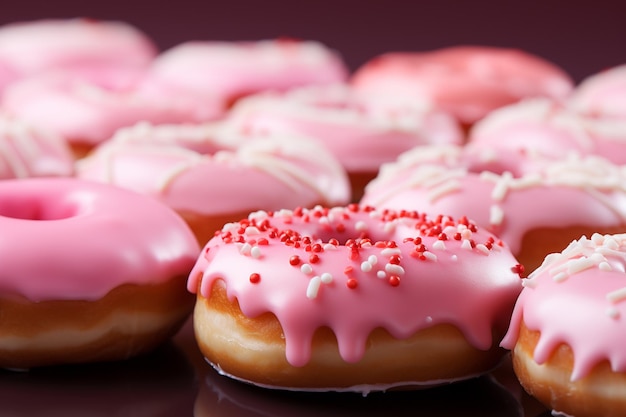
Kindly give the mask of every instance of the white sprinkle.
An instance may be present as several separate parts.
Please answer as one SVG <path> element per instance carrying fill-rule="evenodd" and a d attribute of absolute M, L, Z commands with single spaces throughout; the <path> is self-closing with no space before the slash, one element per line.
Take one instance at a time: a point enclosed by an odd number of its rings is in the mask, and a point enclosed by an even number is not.
<path fill-rule="evenodd" d="M 462 249 L 471 250 L 472 250 L 472 246 L 470 240 L 466 239 L 463 239 L 461 246 Z"/>
<path fill-rule="evenodd" d="M 527 278 L 522 280 L 522 286 L 533 289 L 531 288 L 536 288 L 537 284 L 537 282 L 535 279 L 531 279 Z"/>
<path fill-rule="evenodd" d="M 496 201 L 503 201 L 507 194 L 512 178 L 513 180 L 513 175 L 509 172 L 504 172 L 500 177 L 494 187 L 491 194 L 492 199 Z"/>
<path fill-rule="evenodd" d="M 252 246 L 248 243 L 244 243 L 239 250 L 240 254 L 245 255 L 249 255 L 251 252 Z"/>
<path fill-rule="evenodd" d="M 606 315 L 613 319 L 618 319 L 620 316 L 619 310 L 617 308 L 613 307 L 610 307 L 606 309 Z"/>
<path fill-rule="evenodd" d="M 425 321 L 427 324 L 431 324 L 433 322 L 433 318 L 431 316 L 427 316 L 425 317 Z"/>
<path fill-rule="evenodd" d="M 444 196 L 459 190 L 462 188 L 461 184 L 458 180 L 454 179 L 450 179 L 437 186 L 430 189 L 428 195 L 429 201 L 432 203 Z"/>
<path fill-rule="evenodd" d="M 330 224 L 328 217 L 324 216 L 320 218 L 319 217 L 318 223 L 322 225 L 326 225 Z"/>
<path fill-rule="evenodd" d="M 389 221 L 385 223 L 384 224 L 383 229 L 385 233 L 391 233 L 395 230 L 396 226 L 396 222 L 394 221 Z"/>
<path fill-rule="evenodd" d="M 569 276 L 569 274 L 565 272 L 560 272 L 556 274 L 551 278 L 556 282 L 562 282 L 566 280 Z"/>
<path fill-rule="evenodd" d="M 372 246 L 372 243 L 368 241 L 366 241 L 361 243 L 361 248 L 368 248 Z"/>
<path fill-rule="evenodd" d="M 423 254 L 425 258 L 431 261 L 437 261 L 437 256 L 433 253 L 428 251 L 424 251 Z"/>
<path fill-rule="evenodd" d="M 598 265 L 598 268 L 603 271 L 611 271 L 612 269 L 612 268 L 608 262 L 604 261 Z"/>
<path fill-rule="evenodd" d="M 369 272 L 371 271 L 373 267 L 371 263 L 366 261 L 361 264 L 361 270 L 364 272 Z"/>
<path fill-rule="evenodd" d="M 452 261 L 456 261 L 458 260 L 458 256 L 456 255 L 452 255 L 451 258 Z"/>
<path fill-rule="evenodd" d="M 378 262 L 378 260 L 376 256 L 374 255 L 370 255 L 368 258 L 367 262 L 371 264 L 372 265 L 376 265 Z"/>
<path fill-rule="evenodd" d="M 606 295 L 607 300 L 612 301 L 610 302 L 616 303 L 621 301 L 626 300 L 626 287 L 610 292 Z"/>
<path fill-rule="evenodd" d="M 404 268 L 399 265 L 389 263 L 385 265 L 385 271 L 388 273 L 392 275 L 396 275 L 400 276 L 404 275 L 405 271 Z"/>
<path fill-rule="evenodd" d="M 490 208 L 490 218 L 489 220 L 490 224 L 495 225 L 501 225 L 504 219 L 504 212 L 502 208 L 498 205 L 493 204 Z"/>
<path fill-rule="evenodd" d="M 320 277 L 322 283 L 327 284 L 329 284 L 333 282 L 333 276 L 329 273 L 323 273 Z"/>
<path fill-rule="evenodd" d="M 309 264 L 303 264 L 300 269 L 302 273 L 306 274 L 304 275 L 309 275 L 313 273 L 313 269 L 311 265 Z"/>
<path fill-rule="evenodd" d="M 568 272 L 572 274 L 588 269 L 592 267 L 596 264 L 593 259 L 586 257 L 574 259 L 567 262 Z"/>
<path fill-rule="evenodd" d="M 315 276 L 310 280 L 308 285 L 307 287 L 306 294 L 307 298 L 312 299 L 316 298 L 318 294 L 321 283 L 321 279 L 319 276 Z"/>
<path fill-rule="evenodd" d="M 367 230 L 368 229 L 367 224 L 363 221 L 358 221 L 357 223 L 356 221 L 355 227 L 356 231 L 362 232 Z"/>
<path fill-rule="evenodd" d="M 387 275 L 385 271 L 380 270 L 380 271 L 377 272 L 377 276 L 379 279 L 383 279 L 386 278 Z"/>
<path fill-rule="evenodd" d="M 604 241 L 603 246 L 613 250 L 618 250 L 620 246 L 618 241 L 612 237 L 609 237 Z"/>
<path fill-rule="evenodd" d="M 473 234 L 470 229 L 465 228 L 461 233 L 461 238 L 469 240 L 473 235 Z"/>
<path fill-rule="evenodd" d="M 434 248 L 432 249 L 442 250 L 446 250 L 446 248 L 445 244 L 443 240 L 437 240 L 437 241 L 433 243 L 432 247 Z"/>
<path fill-rule="evenodd" d="M 477 244 L 476 247 L 476 249 L 486 255 L 489 255 L 489 249 L 483 244 Z"/>
<path fill-rule="evenodd" d="M 388 256 L 399 255 L 401 254 L 401 250 L 398 248 L 386 248 L 381 251 L 381 255 L 384 256 Z"/>
<path fill-rule="evenodd" d="M 256 235 L 260 234 L 260 232 L 258 228 L 254 226 L 248 226 L 245 230 L 245 234 L 249 236 L 252 235 Z"/>
<path fill-rule="evenodd" d="M 251 249 L 250 253 L 253 258 L 258 259 L 262 256 L 261 248 L 259 246 L 255 246 Z"/>
<path fill-rule="evenodd" d="M 334 245 L 329 243 L 326 243 L 323 248 L 324 248 L 325 251 L 333 250 L 337 250 L 338 249 L 337 246 Z"/>

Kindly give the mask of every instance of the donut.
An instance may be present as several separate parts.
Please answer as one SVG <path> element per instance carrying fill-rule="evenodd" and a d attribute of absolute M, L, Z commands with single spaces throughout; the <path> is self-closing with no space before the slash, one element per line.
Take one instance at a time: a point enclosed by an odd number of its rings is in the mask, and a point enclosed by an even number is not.
<path fill-rule="evenodd" d="M 585 78 L 576 86 L 568 100 L 569 107 L 579 114 L 605 119 L 626 119 L 626 64 L 622 64 L 591 75 Z"/>
<path fill-rule="evenodd" d="M 496 108 L 530 97 L 548 97 L 558 100 L 564 100 L 574 88 L 573 80 L 566 72 L 554 64 L 540 57 L 518 49 L 481 46 L 460 45 L 421 52 L 389 52 L 378 56 L 368 61 L 355 71 L 350 82 L 359 90 L 382 95 L 409 96 L 425 97 L 433 101 L 436 106 L 454 115 L 464 126 L 470 126 Z"/>
<path fill-rule="evenodd" d="M 189 276 L 188 290 L 197 294 L 194 321 L 196 340 L 205 358 L 219 373 L 263 387 L 293 390 L 370 392 L 400 387 L 424 387 L 475 377 L 497 366 L 503 355 L 498 345 L 521 287 L 518 263 L 504 244 L 463 217 L 455 220 L 447 216 L 428 217 L 416 212 L 382 211 L 353 204 L 346 207 L 284 210 L 252 213 L 241 221 L 227 224 L 205 246 Z"/>
<path fill-rule="evenodd" d="M 626 230 L 626 172 L 623 166 L 614 165 L 605 159 L 595 156 L 582 157 L 574 154 L 559 160 L 546 160 L 526 161 L 517 167 L 518 177 L 506 168 L 500 173 L 486 171 L 478 172 L 462 164 L 451 154 L 445 163 L 422 163 L 417 149 L 401 155 L 397 162 L 382 167 L 379 176 L 368 185 L 360 203 L 380 208 L 416 210 L 430 214 L 443 213 L 456 217 L 465 216 L 504 241 L 528 272 L 538 267 L 548 253 L 559 251 L 579 236 L 596 232 L 615 233 Z"/>
<path fill-rule="evenodd" d="M 83 157 L 97 145 L 111 138 L 119 128 L 133 125 L 140 121 L 146 121 L 156 123 L 172 123 L 197 122 L 215 119 L 222 116 L 223 108 L 217 103 L 208 101 L 200 103 L 193 98 L 184 96 L 160 97 L 139 90 L 137 86 L 121 88 L 75 76 L 70 72 L 57 72 L 44 76 L 28 78 L 11 84 L 5 90 L 1 106 L 7 114 L 31 124 L 36 127 L 49 130 L 63 137 L 69 145 L 77 158 Z"/>
<path fill-rule="evenodd" d="M 190 314 L 194 301 L 185 288 L 186 279 L 200 251 L 194 236 L 181 218 L 170 209 L 150 198 L 116 187 L 68 178 L 30 178 L 0 181 L 0 250 L 3 266 L 0 275 L 0 301 L 2 308 L 0 319 L 0 368 L 25 369 L 43 366 L 106 361 L 123 360 L 151 350 L 172 336 Z"/>
<path fill-rule="evenodd" d="M 116 77 L 119 83 L 126 83 L 139 71 L 144 71 L 157 55 L 158 49 L 153 41 L 139 29 L 125 22 L 119 21 L 109 21 L 81 18 L 71 19 L 44 19 L 11 23 L 0 26 L 0 61 L 14 72 L 18 79 L 57 70 L 71 71 L 74 75 L 96 79 Z"/>
<path fill-rule="evenodd" d="M 80 178 L 109 183 L 152 196 L 175 210 L 188 222 L 202 245 L 225 223 L 235 221 L 256 210 L 276 210 L 286 207 L 347 204 L 350 199 L 350 190 L 346 173 L 334 157 L 319 144 L 297 136 L 276 134 L 262 135 L 251 134 L 225 122 L 216 122 L 198 125 L 152 125 L 144 123 L 118 131 L 114 138 L 99 147 L 76 165 L 76 175 Z"/>
<path fill-rule="evenodd" d="M 618 416 L 626 414 L 626 400 L 622 394 L 626 388 L 625 318 L 626 314 L 624 265 L 626 261 L 626 234 L 593 234 L 574 241 L 561 252 L 549 255 L 541 266 L 524 281 L 524 287 L 515 308 L 510 327 L 501 344 L 512 351 L 514 370 L 522 385 L 531 395 L 556 412 L 579 417 Z"/>
<path fill-rule="evenodd" d="M 494 110 L 474 125 L 468 135 L 468 153 L 477 148 L 484 149 L 492 149 L 494 154 L 513 153 L 523 157 L 529 154 L 550 158 L 559 158 L 566 154 L 574 152 L 583 155 L 599 155 L 617 164 L 626 164 L 626 119 L 620 120 L 598 117 L 581 113 L 575 110 L 573 104 L 556 102 L 545 98 L 526 99 Z"/>
<path fill-rule="evenodd" d="M 464 134 L 455 119 L 424 102 L 404 103 L 397 106 L 393 103 L 387 103 L 377 97 L 370 97 L 356 92 L 346 84 L 334 84 L 326 86 L 312 86 L 295 89 L 283 94 L 273 93 L 258 94 L 239 100 L 229 113 L 229 118 L 254 131 L 276 131 L 306 135 L 323 143 L 339 161 L 349 174 L 352 186 L 353 199 L 358 200 L 362 194 L 364 186 L 375 177 L 381 164 L 395 160 L 399 154 L 416 146 L 427 144 L 460 144 L 464 142 Z"/>
<path fill-rule="evenodd" d="M 243 96 L 267 90 L 283 91 L 295 87 L 314 84 L 326 84 L 347 81 L 349 71 L 340 54 L 319 42 L 281 38 L 256 41 L 190 41 L 179 44 L 161 53 L 155 60 L 148 71 L 145 81 L 145 89 L 162 91 L 166 94 L 193 94 L 220 100 L 227 107 Z"/>
<path fill-rule="evenodd" d="M 35 177 L 54 177 L 58 176 L 65 177 L 73 175 L 74 169 L 74 160 L 69 147 L 61 137 L 50 132 L 34 128 L 28 124 L 0 113 L 0 179 Z"/>

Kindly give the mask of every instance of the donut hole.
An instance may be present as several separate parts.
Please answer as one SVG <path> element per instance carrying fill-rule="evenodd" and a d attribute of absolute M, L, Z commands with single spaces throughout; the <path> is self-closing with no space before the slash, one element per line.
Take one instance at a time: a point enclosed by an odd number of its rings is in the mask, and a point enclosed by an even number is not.
<path fill-rule="evenodd" d="M 0 216 L 16 219 L 36 221 L 47 221 L 60 220 L 74 217 L 78 214 L 78 210 L 76 206 L 68 203 L 50 202 L 44 202 L 36 198 L 18 199 L 8 199 L 5 201 L 0 201 Z"/>

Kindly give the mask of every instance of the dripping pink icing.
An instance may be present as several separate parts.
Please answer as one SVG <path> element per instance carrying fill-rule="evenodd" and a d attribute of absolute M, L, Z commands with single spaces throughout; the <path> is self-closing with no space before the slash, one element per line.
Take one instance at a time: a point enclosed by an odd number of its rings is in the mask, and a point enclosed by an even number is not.
<path fill-rule="evenodd" d="M 415 146 L 427 144 L 461 144 L 464 140 L 464 135 L 455 119 L 425 103 L 418 101 L 397 105 L 380 100 L 377 96 L 371 97 L 356 92 L 345 84 L 335 84 L 327 86 L 317 86 L 295 89 L 281 95 L 276 93 L 257 94 L 239 101 L 230 112 L 229 119 L 257 131 L 275 131 L 300 134 L 312 137 L 321 142 L 332 152 L 348 172 L 376 172 L 381 163 L 393 161 L 399 154 Z"/>
<path fill-rule="evenodd" d="M 439 107 L 455 116 L 464 123 L 472 123 L 478 120 L 494 109 L 527 97 L 545 96 L 560 100 L 568 96 L 573 88 L 573 82 L 570 76 L 557 66 L 537 56 L 513 49 L 478 46 L 457 46 L 426 52 L 397 52 L 384 54 L 371 60 L 356 71 L 352 78 L 353 85 L 359 90 L 386 95 L 391 94 L 399 96 L 411 95 L 429 98 Z"/>
<path fill-rule="evenodd" d="M 623 185 L 626 181 L 626 169 L 597 156 L 580 157 L 576 155 L 560 160 L 541 160 L 527 164 L 517 177 L 506 171 L 499 174 L 487 172 L 478 173 L 459 162 L 462 152 L 450 153 L 445 162 L 423 163 L 419 150 L 412 150 L 401 156 L 397 162 L 382 167 L 378 177 L 368 185 L 361 203 L 376 206 L 380 208 L 417 210 L 431 214 L 442 213 L 457 217 L 463 215 L 500 237 L 509 245 L 514 254 L 519 253 L 523 237 L 527 231 L 544 227 L 558 228 L 571 226 L 616 227 L 626 223 L 626 194 Z"/>
<path fill-rule="evenodd" d="M 321 203 L 332 205 L 345 204 L 350 200 L 350 190 L 346 174 L 334 157 L 320 145 L 303 137 L 278 134 L 265 135 L 251 134 L 224 122 L 200 125 L 166 125 L 154 126 L 144 123 L 118 131 L 115 137 L 95 150 L 92 154 L 78 162 L 76 169 L 78 177 L 113 184 L 155 197 L 176 210 L 186 210 L 207 215 L 221 214 L 262 209 L 277 210 L 283 207 L 310 206 Z"/>
<path fill-rule="evenodd" d="M 299 86 L 315 84 L 326 84 L 346 81 L 348 74 L 348 70 L 340 55 L 334 51 L 317 42 L 281 39 L 275 40 L 225 42 L 217 41 L 193 41 L 182 43 L 164 52 L 155 60 L 148 73 L 145 82 L 146 88 L 175 92 L 192 92 L 201 96 L 214 96 L 226 103 L 231 103 L 242 96 L 266 90 L 282 91 Z"/>
<path fill-rule="evenodd" d="M 626 234 L 604 235 L 594 234 L 591 238 L 583 237 L 569 245 L 562 253 L 549 255 L 540 268 L 533 272 L 524 283 L 524 288 L 517 302 L 509 330 L 501 345 L 511 350 L 516 345 L 522 320 L 530 330 L 541 332 L 540 338 L 533 354 L 534 360 L 540 364 L 546 362 L 557 347 L 564 343 L 570 346 L 573 352 L 574 365 L 571 380 L 577 380 L 584 377 L 601 361 L 608 360 L 614 372 L 626 373 L 626 274 Z"/>
<path fill-rule="evenodd" d="M 71 176 L 74 171 L 74 160 L 70 150 L 63 138 L 50 132 L 35 128 L 21 121 L 0 114 L 0 179 L 48 176 Z"/>
<path fill-rule="evenodd" d="M 313 334 L 318 327 L 329 326 L 336 335 L 341 356 L 348 362 L 358 361 L 364 353 L 368 334 L 380 326 L 400 340 L 435 324 L 448 323 L 458 326 L 471 344 L 480 349 L 488 349 L 492 344 L 492 328 L 506 328 L 511 308 L 521 288 L 519 275 L 515 271 L 517 262 L 506 247 L 465 219 L 454 220 L 444 216 L 428 218 L 415 212 L 376 211 L 372 208 L 353 205 L 347 207 L 283 210 L 272 214 L 257 212 L 238 223 L 227 224 L 205 247 L 189 277 L 188 290 L 208 297 L 215 280 L 224 279 L 229 300 L 237 299 L 243 313 L 251 318 L 266 312 L 274 313 L 285 333 L 287 360 L 294 366 L 305 365 L 309 359 Z M 250 274 L 258 274 L 258 282 L 251 282 Z"/>
<path fill-rule="evenodd" d="M 3 296 L 20 295 L 32 301 L 80 299 L 85 300 L 99 299 L 112 289 L 123 284 L 147 284 L 165 282 L 173 277 L 187 274 L 198 256 L 199 248 L 194 236 L 181 218 L 169 209 L 149 198 L 115 187 L 67 178 L 24 179 L 0 181 L 0 247 L 2 254 L 2 272 L 0 276 L 0 288 Z"/>

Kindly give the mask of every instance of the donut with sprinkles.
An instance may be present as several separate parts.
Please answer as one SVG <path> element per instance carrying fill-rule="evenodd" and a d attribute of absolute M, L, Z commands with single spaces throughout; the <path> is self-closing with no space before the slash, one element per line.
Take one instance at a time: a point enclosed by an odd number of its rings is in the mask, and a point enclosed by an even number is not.
<path fill-rule="evenodd" d="M 623 394 L 626 387 L 626 278 L 624 271 L 626 260 L 626 234 L 605 235 L 593 234 L 590 238 L 584 236 L 573 242 L 561 252 L 549 255 L 541 266 L 523 281 L 524 288 L 515 307 L 511 326 L 501 345 L 512 350 L 515 372 L 524 388 L 548 407 L 558 412 L 582 417 L 593 416 L 618 416 L 626 414 L 626 400 Z"/>
<path fill-rule="evenodd" d="M 442 215 L 431 217 L 416 212 L 384 210 L 354 204 L 345 207 L 284 210 L 273 212 L 254 212 L 241 221 L 227 224 L 207 243 L 189 277 L 188 290 L 198 295 L 194 315 L 196 337 L 200 348 L 208 362 L 222 374 L 265 387 L 298 390 L 370 392 L 400 386 L 429 386 L 476 376 L 489 370 L 498 364 L 504 352 L 498 346 L 521 286 L 520 274 L 524 271 L 504 243 L 463 217 L 456 219 Z"/>

